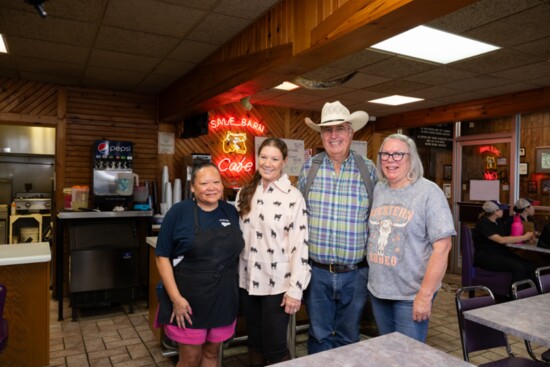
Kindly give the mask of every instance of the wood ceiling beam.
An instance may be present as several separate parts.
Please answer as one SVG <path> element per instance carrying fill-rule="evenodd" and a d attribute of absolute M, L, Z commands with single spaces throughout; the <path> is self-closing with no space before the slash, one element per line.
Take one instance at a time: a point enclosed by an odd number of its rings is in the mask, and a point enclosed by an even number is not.
<path fill-rule="evenodd" d="M 186 117 L 237 101 L 246 96 L 271 88 L 284 81 L 326 65 L 403 31 L 438 18 L 477 1 L 478 0 L 455 0 L 451 1 L 431 0 L 349 0 L 337 8 L 333 0 L 282 0 L 277 11 L 284 11 L 283 17 L 285 22 L 292 22 L 291 27 L 293 31 L 286 35 L 289 42 L 245 55 L 229 57 L 221 62 L 200 64 L 165 90 L 159 97 L 159 121 L 179 121 Z M 257 23 L 269 24 L 271 20 L 260 19 Z M 255 23 L 248 29 L 254 29 Z M 249 41 L 253 43 L 253 35 Z"/>
<path fill-rule="evenodd" d="M 528 91 L 481 99 L 432 108 L 390 115 L 378 118 L 373 129 L 378 132 L 390 129 L 405 128 L 412 128 L 429 125 L 462 121 L 485 119 L 513 115 L 517 113 L 524 113 L 550 109 L 550 87 L 546 87 Z"/>

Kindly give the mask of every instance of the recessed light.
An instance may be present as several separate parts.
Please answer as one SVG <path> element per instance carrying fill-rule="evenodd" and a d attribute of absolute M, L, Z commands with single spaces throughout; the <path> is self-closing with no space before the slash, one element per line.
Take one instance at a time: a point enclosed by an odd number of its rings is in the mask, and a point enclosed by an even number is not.
<path fill-rule="evenodd" d="M 7 49 L 4 41 L 4 37 L 1 33 L 0 36 L 0 53 L 7 53 Z"/>
<path fill-rule="evenodd" d="M 372 48 L 425 60 L 446 64 L 478 55 L 499 49 L 499 47 L 428 27 L 424 26 L 417 27 L 381 42 L 372 46 Z"/>
<path fill-rule="evenodd" d="M 412 97 L 402 96 L 398 95 L 394 95 L 392 96 L 386 97 L 368 101 L 368 102 L 373 103 L 389 105 L 395 106 L 424 100 L 424 99 Z"/>
<path fill-rule="evenodd" d="M 290 91 L 299 88 L 299 86 L 290 82 L 285 81 L 285 82 L 282 83 L 273 88 L 276 89 Z"/>

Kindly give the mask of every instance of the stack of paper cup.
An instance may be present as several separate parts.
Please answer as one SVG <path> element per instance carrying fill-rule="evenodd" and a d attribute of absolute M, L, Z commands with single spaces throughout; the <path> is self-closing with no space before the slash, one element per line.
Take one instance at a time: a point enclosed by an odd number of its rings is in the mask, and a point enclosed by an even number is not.
<path fill-rule="evenodd" d="M 172 205 L 173 201 L 172 192 L 172 185 L 169 181 L 164 184 L 165 200 L 164 202 L 167 204 L 168 210 L 169 210 Z"/>
<path fill-rule="evenodd" d="M 175 179 L 174 183 L 173 192 L 173 204 L 175 204 L 181 201 L 182 197 L 182 188 L 181 179 Z"/>
<path fill-rule="evenodd" d="M 161 186 L 162 192 L 161 199 L 162 197 L 161 203 L 165 203 L 169 202 L 166 200 L 166 193 L 165 191 L 166 183 L 169 182 L 169 173 L 168 166 L 164 166 L 162 172 L 162 182 Z M 171 205 L 171 200 L 170 203 Z"/>

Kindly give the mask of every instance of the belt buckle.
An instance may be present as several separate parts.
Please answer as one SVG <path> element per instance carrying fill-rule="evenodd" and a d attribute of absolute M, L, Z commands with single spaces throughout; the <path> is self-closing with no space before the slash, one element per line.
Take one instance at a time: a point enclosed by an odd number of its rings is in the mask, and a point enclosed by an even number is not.
<path fill-rule="evenodd" d="M 330 273 L 334 273 L 334 264 L 330 263 L 332 264 L 329 264 L 329 271 Z"/>

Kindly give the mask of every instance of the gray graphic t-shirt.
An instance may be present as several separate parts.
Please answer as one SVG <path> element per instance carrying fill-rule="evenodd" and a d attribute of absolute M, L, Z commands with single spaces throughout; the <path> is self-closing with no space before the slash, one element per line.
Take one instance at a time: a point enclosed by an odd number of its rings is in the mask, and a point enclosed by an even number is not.
<path fill-rule="evenodd" d="M 401 189 L 390 189 L 384 181 L 375 186 L 373 207 L 369 219 L 369 234 L 367 250 L 367 259 L 369 263 L 369 272 L 368 289 L 376 298 L 396 300 L 413 300 L 421 285 L 428 262 L 433 250 L 433 242 L 456 234 L 450 209 L 442 191 L 436 184 L 426 179 L 422 178 L 413 184 Z"/>

